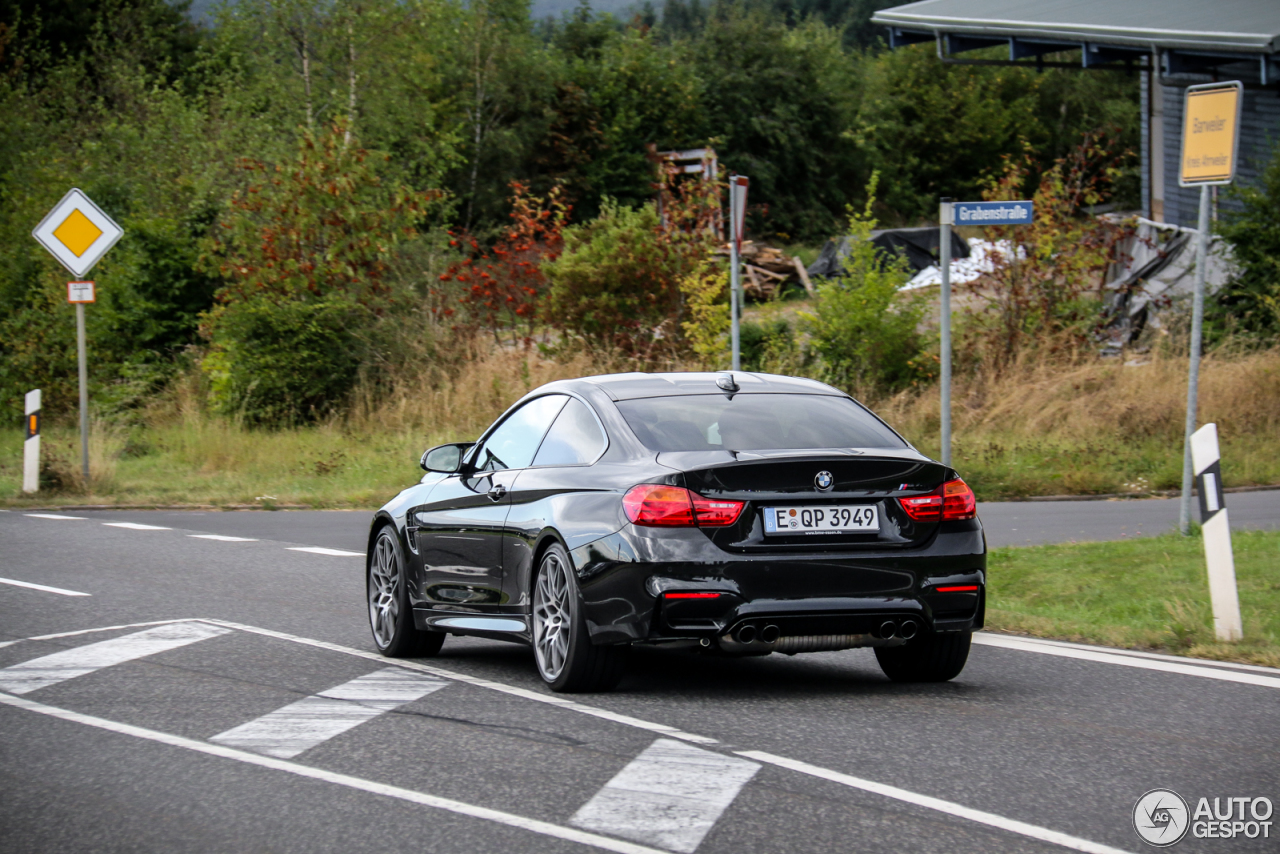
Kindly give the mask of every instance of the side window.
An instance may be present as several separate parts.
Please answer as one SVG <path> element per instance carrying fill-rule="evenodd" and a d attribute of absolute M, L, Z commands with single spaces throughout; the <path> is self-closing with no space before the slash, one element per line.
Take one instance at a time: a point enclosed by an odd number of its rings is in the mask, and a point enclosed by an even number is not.
<path fill-rule="evenodd" d="M 570 398 L 547 434 L 532 464 L 536 466 L 575 465 L 593 462 L 603 452 L 606 442 L 605 436 L 589 408 L 579 400 Z"/>
<path fill-rule="evenodd" d="M 481 471 L 495 471 L 528 467 L 548 428 L 568 399 L 565 395 L 547 395 L 530 401 L 510 415 L 485 441 L 474 458 L 476 468 Z"/>

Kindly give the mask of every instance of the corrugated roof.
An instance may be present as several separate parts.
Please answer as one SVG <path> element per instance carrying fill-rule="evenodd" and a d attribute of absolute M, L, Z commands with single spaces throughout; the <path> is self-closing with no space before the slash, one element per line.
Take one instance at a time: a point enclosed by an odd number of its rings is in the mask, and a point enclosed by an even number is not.
<path fill-rule="evenodd" d="M 1280 50 L 1280 0 L 924 0 L 876 12 L 871 22 L 915 32 L 947 33 L 995 38 L 1021 38 L 1162 49 L 1225 51 L 1260 55 Z"/>

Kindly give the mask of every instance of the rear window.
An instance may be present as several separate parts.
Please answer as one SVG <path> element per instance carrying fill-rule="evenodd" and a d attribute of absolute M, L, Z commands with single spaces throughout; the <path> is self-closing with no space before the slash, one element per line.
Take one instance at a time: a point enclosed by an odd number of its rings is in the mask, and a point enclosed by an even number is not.
<path fill-rule="evenodd" d="M 645 445 L 657 451 L 733 450 L 746 451 L 779 449 L 874 448 L 900 449 L 908 447 L 904 441 L 862 407 L 849 399 L 831 396 L 784 394 L 739 394 L 734 396 L 704 395 L 678 396 L 620 401 L 616 404 L 631 428 Z"/>

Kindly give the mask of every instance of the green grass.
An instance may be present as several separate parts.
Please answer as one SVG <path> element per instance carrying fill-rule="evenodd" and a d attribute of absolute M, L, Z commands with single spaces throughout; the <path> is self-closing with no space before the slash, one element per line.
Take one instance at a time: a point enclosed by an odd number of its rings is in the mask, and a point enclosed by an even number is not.
<path fill-rule="evenodd" d="M 1280 666 L 1280 532 L 1235 531 L 1232 537 L 1245 637 L 1239 644 L 1220 643 L 1214 638 L 1202 539 L 1175 534 L 1117 542 L 998 548 L 990 552 L 987 626 L 993 630 L 1128 648 L 1149 649 L 1190 656 Z"/>
<path fill-rule="evenodd" d="M 424 449 L 431 444 L 454 439 L 394 433 L 361 435 L 326 427 L 276 431 L 250 431 L 211 420 L 194 425 L 178 425 L 157 429 L 99 430 L 91 449 L 94 471 L 92 489 L 44 490 L 30 497 L 21 496 L 22 433 L 0 435 L 0 503 L 9 506 L 43 506 L 65 504 L 253 504 L 265 506 L 304 504 L 317 508 L 336 507 L 375 508 L 423 476 L 416 462 Z M 78 437 L 71 430 L 52 430 L 43 437 L 45 456 L 54 460 L 54 467 L 75 474 L 79 469 Z"/>

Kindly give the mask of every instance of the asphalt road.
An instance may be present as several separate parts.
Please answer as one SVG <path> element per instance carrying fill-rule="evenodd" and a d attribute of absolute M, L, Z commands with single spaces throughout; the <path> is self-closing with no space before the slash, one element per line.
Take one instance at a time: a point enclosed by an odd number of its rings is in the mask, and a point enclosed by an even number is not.
<path fill-rule="evenodd" d="M 529 651 L 511 644 L 450 638 L 438 658 L 394 663 L 372 654 L 362 601 L 362 557 L 367 513 L 190 513 L 66 512 L 41 515 L 0 511 L 0 795 L 0 851 L 564 852 L 1016 852 L 1144 850 L 1132 826 L 1134 802 L 1146 791 L 1167 786 L 1188 800 L 1265 797 L 1280 803 L 1280 671 L 1190 662 L 987 635 L 957 681 L 933 686 L 894 685 L 883 678 L 867 650 L 733 660 L 652 651 L 634 654 L 629 673 L 617 692 L 565 699 L 541 687 Z M 1083 502 L 983 506 L 990 538 L 1083 539 L 1081 525 L 1116 538 L 1177 521 L 1173 502 Z M 1269 839 L 1182 839 L 1176 851 L 1280 851 L 1278 814 Z M 1275 527 L 1277 492 L 1229 496 L 1234 522 L 1255 513 L 1257 525 Z"/>

